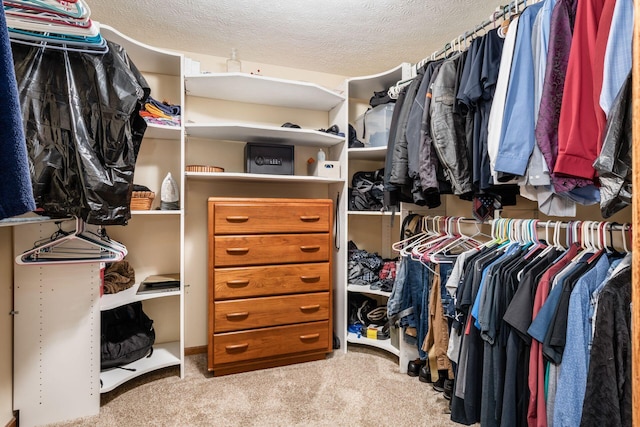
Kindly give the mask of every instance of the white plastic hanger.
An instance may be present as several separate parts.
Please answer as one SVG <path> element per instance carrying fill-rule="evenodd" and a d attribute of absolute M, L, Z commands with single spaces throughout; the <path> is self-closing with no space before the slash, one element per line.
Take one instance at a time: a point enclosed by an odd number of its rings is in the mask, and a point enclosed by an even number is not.
<path fill-rule="evenodd" d="M 75 228 L 73 232 L 64 232 L 60 229 L 54 235 L 55 237 L 44 242 L 37 242 L 33 248 L 16 257 L 15 262 L 20 265 L 67 264 L 105 262 L 113 262 L 122 260 L 127 254 L 126 247 L 120 243 L 110 240 L 106 240 L 95 234 L 84 231 L 84 221 L 79 218 L 75 218 Z"/>

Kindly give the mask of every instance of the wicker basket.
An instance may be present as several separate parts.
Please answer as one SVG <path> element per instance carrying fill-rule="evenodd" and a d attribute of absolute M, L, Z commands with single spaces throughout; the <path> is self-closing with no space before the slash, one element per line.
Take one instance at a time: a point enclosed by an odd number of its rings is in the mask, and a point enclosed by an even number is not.
<path fill-rule="evenodd" d="M 155 193 L 151 191 L 133 191 L 132 194 L 131 202 L 130 206 L 131 210 L 150 210 L 155 197 Z"/>

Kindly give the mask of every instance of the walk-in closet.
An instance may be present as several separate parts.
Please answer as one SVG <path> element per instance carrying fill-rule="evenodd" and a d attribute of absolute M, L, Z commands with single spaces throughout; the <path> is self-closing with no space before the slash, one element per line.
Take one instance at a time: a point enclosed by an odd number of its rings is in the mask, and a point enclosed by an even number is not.
<path fill-rule="evenodd" d="M 295 2 L 179 2 L 72 0 L 6 0 L 0 18 L 0 309 L 0 426 L 95 425 L 332 425 L 628 426 L 640 424 L 637 406 L 640 384 L 631 373 L 640 364 L 638 290 L 638 201 L 632 190 L 637 179 L 638 114 L 632 100 L 639 98 L 637 0 L 525 0 L 478 2 L 320 2 L 311 8 Z"/>

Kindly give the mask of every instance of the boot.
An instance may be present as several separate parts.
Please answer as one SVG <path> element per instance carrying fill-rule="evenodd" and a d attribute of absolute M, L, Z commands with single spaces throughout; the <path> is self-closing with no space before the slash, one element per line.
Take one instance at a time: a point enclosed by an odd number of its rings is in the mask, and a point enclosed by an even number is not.
<path fill-rule="evenodd" d="M 420 368 L 419 377 L 420 382 L 431 383 L 433 382 L 431 375 L 430 369 L 428 364 L 426 364 Z"/>
<path fill-rule="evenodd" d="M 439 370 L 438 373 L 438 380 L 432 384 L 433 389 L 439 392 L 443 392 L 444 390 L 444 384 L 445 380 L 447 377 L 447 370 Z"/>
<path fill-rule="evenodd" d="M 420 376 L 419 375 L 419 374 L 421 367 L 425 366 L 426 362 L 426 360 L 416 359 L 412 361 L 409 361 L 407 369 L 407 374 L 412 377 Z"/>
<path fill-rule="evenodd" d="M 451 400 L 453 387 L 454 381 L 451 379 L 446 378 L 444 381 L 443 388 L 443 395 L 445 399 L 450 400 Z"/>

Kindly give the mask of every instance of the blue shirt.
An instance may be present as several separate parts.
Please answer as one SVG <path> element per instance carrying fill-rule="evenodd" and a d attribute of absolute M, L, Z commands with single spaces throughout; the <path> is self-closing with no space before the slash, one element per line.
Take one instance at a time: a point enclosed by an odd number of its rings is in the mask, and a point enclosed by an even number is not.
<path fill-rule="evenodd" d="M 589 344 L 591 337 L 591 326 L 589 320 L 590 297 L 592 292 L 606 279 L 610 264 L 608 255 L 601 255 L 595 266 L 584 274 L 576 283 L 570 297 L 567 324 L 566 341 L 556 393 L 554 412 L 554 426 L 561 427 L 571 427 L 580 425 L 588 372 L 589 358 Z"/>
<path fill-rule="evenodd" d="M 548 52 L 549 37 L 551 22 L 551 17 L 553 9 L 556 3 L 556 0 L 545 0 L 538 15 L 539 24 L 538 43 L 533 45 L 537 47 L 538 60 L 536 62 L 537 66 L 536 71 L 536 86 L 535 103 L 536 109 L 539 107 L 546 70 L 546 60 Z"/>
<path fill-rule="evenodd" d="M 617 0 L 614 9 L 609 35 L 605 52 L 603 78 L 603 84 L 600 96 L 600 105 L 607 116 L 619 91 L 631 70 L 632 64 L 632 44 L 634 13 L 634 5 L 632 0 Z"/>
<path fill-rule="evenodd" d="M 579 265 L 575 263 L 571 263 L 563 270 L 557 274 L 552 288 L 545 302 L 526 332 L 533 338 L 542 343 L 546 335 L 562 294 L 562 290 L 565 277 L 575 268 Z"/>
<path fill-rule="evenodd" d="M 526 8 L 522 13 L 519 19 L 516 41 L 505 103 L 499 146 L 494 169 L 499 172 L 521 176 L 525 174 L 527 166 L 535 141 L 534 105 L 535 101 L 534 86 L 534 70 L 532 46 L 532 28 L 538 12 L 542 7 L 543 3 L 536 3 Z"/>

